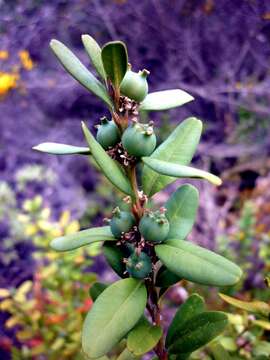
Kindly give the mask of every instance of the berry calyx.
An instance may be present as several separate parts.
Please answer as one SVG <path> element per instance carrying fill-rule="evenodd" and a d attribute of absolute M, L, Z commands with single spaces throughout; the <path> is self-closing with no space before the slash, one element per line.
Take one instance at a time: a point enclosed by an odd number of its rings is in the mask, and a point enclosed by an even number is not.
<path fill-rule="evenodd" d="M 135 251 L 126 261 L 126 269 L 130 276 L 135 278 L 142 279 L 148 277 L 148 276 L 152 270 L 152 266 L 151 259 L 148 255 L 143 252 L 139 253 L 138 255 Z"/>
<path fill-rule="evenodd" d="M 154 243 L 160 243 L 164 241 L 168 235 L 170 226 L 168 220 L 165 215 L 165 210 L 166 209 L 162 208 L 158 211 L 154 212 L 147 212 L 141 219 L 139 225 L 139 231 L 146 241 Z"/>
<path fill-rule="evenodd" d="M 122 144 L 125 150 L 131 155 L 138 157 L 147 156 L 151 155 L 154 150 L 156 146 L 156 136 L 154 132 L 152 124 L 142 124 L 137 122 L 133 122 L 133 124 L 126 129 L 123 134 L 122 139 Z"/>
<path fill-rule="evenodd" d="M 117 126 L 113 120 L 109 121 L 106 117 L 103 117 L 99 120 L 101 120 L 101 124 L 96 127 L 98 127 L 97 136 L 96 135 L 97 140 L 100 144 L 105 150 L 109 149 L 110 147 L 114 147 L 116 144 L 120 142 L 120 134 L 119 130 Z"/>
<path fill-rule="evenodd" d="M 148 92 L 148 87 L 147 76 L 149 75 L 149 71 L 145 70 L 140 71 L 137 73 L 130 70 L 127 71 L 124 78 L 121 83 L 120 88 L 120 90 L 121 94 L 126 96 L 130 99 L 139 102 L 143 101 L 146 96 Z"/>
<path fill-rule="evenodd" d="M 117 238 L 121 238 L 122 235 L 130 231 L 136 223 L 136 220 L 134 216 L 131 212 L 123 211 L 121 211 L 118 206 L 117 208 L 115 208 L 113 212 L 113 216 L 110 222 L 111 231 L 113 235 Z"/>

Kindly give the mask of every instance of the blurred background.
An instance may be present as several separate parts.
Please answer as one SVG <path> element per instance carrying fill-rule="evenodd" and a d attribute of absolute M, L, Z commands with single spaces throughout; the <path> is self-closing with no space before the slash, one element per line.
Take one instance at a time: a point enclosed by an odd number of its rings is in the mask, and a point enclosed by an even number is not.
<path fill-rule="evenodd" d="M 51 0 L 0 0 L 0 359 L 82 359 L 80 352 L 80 330 L 85 313 L 92 306 L 88 293 L 89 285 L 96 279 L 110 281 L 116 276 L 110 272 L 96 246 L 64 256 L 50 251 L 48 245 L 53 237 L 102 223 L 102 219 L 109 215 L 118 196 L 101 176 L 90 166 L 85 156 L 58 157 L 35 152 L 30 149 L 39 142 L 52 141 L 85 146 L 80 126 L 81 119 L 93 127 L 106 112 L 102 103 L 74 81 L 61 67 L 49 49 L 49 39 L 56 38 L 72 49 L 88 67 L 89 61 L 81 43 L 81 34 L 91 34 L 101 45 L 110 40 L 121 39 L 127 44 L 130 61 L 136 71 L 145 68 L 150 70 L 149 83 L 151 91 L 180 88 L 192 94 L 195 101 L 179 109 L 147 115 L 160 126 L 159 140 L 166 138 L 175 125 L 189 116 L 196 116 L 204 122 L 203 138 L 193 163 L 220 176 L 224 182 L 218 190 L 205 183 L 195 183 L 200 189 L 200 207 L 195 228 L 190 236 L 191 240 L 219 252 L 235 261 L 244 269 L 245 277 L 240 285 L 227 291 L 246 300 L 258 299 L 269 301 L 270 293 L 264 280 L 270 268 L 270 110 L 270 0 L 142 0 L 138 1 L 124 0 Z M 270 356 L 269 328 L 250 325 L 249 315 L 241 311 L 221 344 L 239 359 L 254 359 L 258 356 Z M 184 301 L 188 293 L 194 291 L 207 294 L 211 307 L 222 308 L 226 305 L 217 297 L 217 292 L 181 283 L 169 292 L 165 301 L 164 319 L 169 318 L 174 306 Z M 169 192 L 180 182 L 156 197 L 156 202 L 165 202 Z M 199 359 L 213 359 L 206 352 L 200 354 Z"/>

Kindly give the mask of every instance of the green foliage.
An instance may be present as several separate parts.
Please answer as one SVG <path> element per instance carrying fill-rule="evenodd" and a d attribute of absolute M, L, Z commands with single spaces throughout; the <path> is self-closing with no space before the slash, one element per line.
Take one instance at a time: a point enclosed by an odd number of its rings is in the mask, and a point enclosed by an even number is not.
<path fill-rule="evenodd" d="M 235 264 L 223 257 L 199 246 L 188 242 L 177 239 L 166 241 L 166 244 L 156 245 L 156 252 L 159 258 L 167 267 L 171 271 L 180 277 L 199 284 L 215 286 L 228 286 L 236 284 L 239 280 L 242 274 L 241 269 Z"/>
<path fill-rule="evenodd" d="M 73 250 L 82 246 L 102 242 L 102 250 L 109 265 L 122 279 L 110 285 L 95 282 L 90 289 L 90 295 L 95 302 L 85 318 L 82 333 L 82 352 L 87 358 L 114 359 L 135 359 L 154 349 L 158 359 L 178 360 L 198 357 L 196 351 L 205 346 L 223 332 L 228 322 L 227 316 L 222 312 L 204 310 L 204 302 L 200 296 L 194 294 L 178 310 L 170 326 L 165 344 L 162 327 L 160 308 L 164 293 L 169 287 L 182 279 L 205 285 L 218 286 L 231 286 L 238 282 L 242 274 L 240 268 L 225 258 L 197 245 L 184 241 L 194 225 L 198 204 L 198 190 L 187 183 L 175 191 L 160 210 L 152 209 L 151 197 L 178 178 L 192 178 L 205 179 L 217 186 L 221 184 L 221 179 L 214 175 L 188 166 L 196 150 L 202 131 L 202 121 L 192 117 L 179 124 L 167 138 L 156 148 L 156 137 L 153 131 L 153 124 L 140 123 L 139 112 L 174 108 L 193 100 L 192 96 L 179 89 L 155 92 L 148 95 L 147 70 L 136 73 L 129 69 L 126 45 L 119 41 L 110 42 L 101 47 L 88 35 L 82 35 L 82 41 L 96 71 L 105 82 L 105 86 L 92 75 L 68 48 L 56 40 L 52 40 L 51 48 L 67 71 L 85 87 L 105 102 L 110 112 L 111 122 L 103 120 L 95 138 L 83 122 L 82 128 L 88 147 L 82 148 L 64 144 L 44 143 L 37 146 L 36 150 L 56 154 L 91 154 L 91 159 L 112 186 L 127 195 L 123 200 L 120 207 L 110 213 L 110 226 L 103 226 L 70 233 L 60 233 L 51 243 L 51 247 L 58 251 Z M 64 340 L 58 339 L 52 348 L 64 348 Z M 267 328 L 266 320 L 256 319 L 257 326 Z M 104 185 L 103 190 L 111 197 L 111 187 Z M 145 308 L 148 312 L 151 323 L 144 317 Z M 73 278 L 73 269 L 65 276 Z M 211 343 L 207 351 L 211 354 Z M 212 356 L 216 353 L 213 347 Z"/>
<path fill-rule="evenodd" d="M 143 111 L 156 111 L 165 110 L 181 106 L 195 99 L 190 95 L 184 91 L 179 89 L 175 89 L 173 90 L 159 91 L 148 94 L 144 100 L 140 105 L 139 109 Z"/>
<path fill-rule="evenodd" d="M 101 49 L 97 42 L 89 35 L 86 34 L 81 36 L 82 40 L 85 49 L 95 69 L 102 79 L 106 80 L 106 74 L 104 69 L 102 60 L 101 55 Z"/>
<path fill-rule="evenodd" d="M 160 339 L 162 335 L 162 331 L 161 327 L 152 325 L 143 317 L 129 333 L 127 339 L 127 347 L 131 353 L 135 355 L 135 356 L 139 356 L 144 354 L 148 352 L 154 348 Z"/>
<path fill-rule="evenodd" d="M 205 306 L 203 298 L 196 294 L 192 294 L 186 301 L 177 311 L 169 327 L 168 332 L 166 338 L 166 346 L 168 347 L 173 344 L 174 340 L 177 340 L 179 332 L 184 329 L 189 321 L 196 315 L 201 313 L 205 310 Z"/>
<path fill-rule="evenodd" d="M 201 121 L 195 118 L 187 118 L 185 121 L 178 125 L 165 141 L 151 154 L 151 159 L 156 159 L 184 165 L 189 164 L 195 152 L 201 135 L 202 127 Z M 142 174 L 142 184 L 144 192 L 149 196 L 153 195 L 175 180 L 175 178 L 162 175 L 159 174 L 148 167 L 144 167 Z"/>
<path fill-rule="evenodd" d="M 145 286 L 141 281 L 129 278 L 118 281 L 103 291 L 94 304 L 91 310 L 86 317 L 83 328 L 82 342 L 83 350 L 89 357 L 96 358 L 104 355 L 126 335 L 134 326 L 143 314 L 147 299 L 147 295 Z"/>
<path fill-rule="evenodd" d="M 120 84 L 124 77 L 127 71 L 128 63 L 128 58 L 126 46 L 123 42 L 119 41 L 115 41 L 107 43 L 103 46 L 101 54 L 104 69 L 108 79 L 110 80 L 117 90 L 120 86 Z"/>
<path fill-rule="evenodd" d="M 92 92 L 97 96 L 103 100 L 107 105 L 111 106 L 112 103 L 107 93 L 106 89 L 100 81 L 95 78 L 92 74 L 68 48 L 58 40 L 51 40 L 50 45 L 52 50 L 60 62 L 67 71 L 73 77 L 79 82 L 88 90 Z"/>
<path fill-rule="evenodd" d="M 112 234 L 109 226 L 105 226 L 103 227 L 98 227 L 80 231 L 80 232 L 56 238 L 50 243 L 51 248 L 57 251 L 68 251 L 73 250 L 86 245 L 89 245 L 95 242 L 112 241 L 117 241 Z"/>
<path fill-rule="evenodd" d="M 170 225 L 170 229 L 167 237 L 171 239 L 174 238 L 185 239 L 191 230 L 194 224 L 199 203 L 199 195 L 198 191 L 193 185 L 185 184 L 177 189 L 170 197 L 164 206 L 167 209 L 166 216 L 169 221 Z"/>
<path fill-rule="evenodd" d="M 56 155 L 65 155 L 70 154 L 68 155 L 77 154 L 83 154 L 87 155 L 90 154 L 89 148 L 85 147 L 81 147 L 64 144 L 49 142 L 45 142 L 47 143 L 42 143 L 32 148 L 35 150 L 46 153 Z"/>
<path fill-rule="evenodd" d="M 202 170 L 186 166 L 155 159 L 153 159 L 150 157 L 143 157 L 142 159 L 144 163 L 157 173 L 168 176 L 176 178 L 189 178 L 202 179 L 207 180 L 213 184 L 219 186 L 222 182 L 220 178 L 212 174 Z"/>

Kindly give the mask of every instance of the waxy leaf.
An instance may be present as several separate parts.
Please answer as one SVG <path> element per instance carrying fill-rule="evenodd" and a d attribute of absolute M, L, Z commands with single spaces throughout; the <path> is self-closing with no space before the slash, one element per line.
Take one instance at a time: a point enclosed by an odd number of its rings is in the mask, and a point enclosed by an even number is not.
<path fill-rule="evenodd" d="M 106 74 L 104 69 L 102 60 L 101 55 L 101 49 L 97 42 L 89 35 L 86 34 L 81 36 L 82 40 L 85 49 L 90 59 L 98 74 L 100 75 L 102 79 L 106 79 Z"/>
<path fill-rule="evenodd" d="M 270 305 L 264 302 L 260 301 L 254 301 L 248 302 L 237 299 L 221 293 L 218 295 L 226 302 L 238 308 L 254 313 L 256 313 L 260 315 L 268 318 L 270 314 Z"/>
<path fill-rule="evenodd" d="M 173 342 L 177 340 L 178 332 L 183 330 L 192 317 L 203 312 L 205 309 L 205 304 L 203 298 L 197 294 L 192 294 L 180 307 L 177 311 L 169 327 L 166 339 L 166 347 L 168 348 Z"/>
<path fill-rule="evenodd" d="M 57 40 L 53 39 L 50 43 L 50 47 L 60 62 L 69 74 L 85 87 L 87 89 L 103 100 L 111 109 L 112 103 L 106 89 L 100 81 L 96 79 L 93 75 L 81 62 L 64 44 Z"/>
<path fill-rule="evenodd" d="M 194 224 L 196 216 L 199 203 L 199 195 L 198 191 L 193 185 L 185 184 L 178 188 L 170 197 L 164 206 L 167 209 L 166 216 L 170 224 L 170 228 L 169 233 L 167 238 L 170 239 L 174 238 L 185 239 L 191 230 Z"/>
<path fill-rule="evenodd" d="M 87 315 L 83 326 L 82 337 L 82 344 L 83 350 L 90 358 L 94 358 L 102 356 L 109 352 L 136 324 L 143 315 L 147 300 L 147 292 L 144 284 L 140 281 L 132 278 L 128 278 L 116 282 L 102 292 Z"/>
<path fill-rule="evenodd" d="M 66 144 L 50 142 L 45 142 L 33 147 L 33 150 L 50 154 L 57 155 L 64 155 L 79 154 L 87 155 L 91 154 L 89 148 L 85 147 L 80 147 Z"/>
<path fill-rule="evenodd" d="M 188 242 L 175 239 L 166 241 L 166 244 L 162 244 L 155 247 L 156 254 L 166 267 L 180 277 L 195 283 L 198 283 L 203 285 L 218 286 L 230 286 L 236 284 L 239 280 L 242 274 L 241 270 L 238 266 L 227 259 L 211 251 L 189 242 Z"/>
<path fill-rule="evenodd" d="M 150 157 L 143 157 L 142 159 L 144 163 L 148 166 L 153 170 L 160 174 L 168 176 L 172 176 L 175 178 L 189 178 L 202 179 L 207 180 L 213 184 L 218 186 L 222 184 L 222 180 L 218 177 L 208 172 L 198 169 L 187 166 L 175 164 L 176 163 L 171 163 L 161 160 L 154 159 Z"/>
<path fill-rule="evenodd" d="M 173 343 L 169 348 L 169 352 L 175 354 L 192 352 L 205 345 L 216 337 L 223 332 L 228 323 L 228 320 L 226 314 L 221 312 L 210 311 L 208 312 L 203 312 L 199 314 L 192 317 L 185 325 L 185 327 L 177 331 L 177 335 L 175 335 L 175 339 Z"/>
<path fill-rule="evenodd" d="M 126 348 L 125 348 L 117 358 L 116 360 L 133 360 L 140 359 L 134 355 Z"/>
<path fill-rule="evenodd" d="M 168 90 L 149 93 L 140 105 L 139 110 L 148 111 L 156 111 L 165 110 L 181 106 L 195 99 L 186 92 L 182 90 L 178 89 L 171 89 L 173 90 Z"/>
<path fill-rule="evenodd" d="M 144 354 L 148 352 L 154 348 L 160 339 L 162 335 L 162 331 L 161 327 L 152 325 L 143 317 L 135 326 L 129 333 L 127 339 L 127 347 L 131 353 L 135 355 L 135 356 L 139 356 Z"/>
<path fill-rule="evenodd" d="M 53 239 L 50 244 L 51 248 L 57 251 L 68 251 L 73 250 L 86 245 L 89 245 L 95 242 L 110 241 L 117 241 L 112 234 L 109 226 L 105 226 L 103 227 L 97 227 L 85 230 L 80 231 L 76 233 L 68 235 Z"/>
<path fill-rule="evenodd" d="M 120 41 L 114 41 L 112 42 L 106 43 L 102 49 L 101 55 L 104 68 L 107 76 L 111 81 L 116 88 L 120 88 L 120 84 L 124 77 L 126 73 L 128 66 L 128 58 L 127 51 L 126 47 L 124 43 Z"/>
<path fill-rule="evenodd" d="M 124 252 L 118 247 L 120 246 L 113 246 L 112 244 L 108 243 L 104 243 L 103 248 L 103 253 L 105 257 L 106 260 L 113 270 L 121 277 L 128 277 L 124 275 L 124 274 L 126 270 L 126 267 L 123 261 L 124 258 L 126 257 Z"/>
<path fill-rule="evenodd" d="M 158 287 L 167 288 L 173 285 L 182 280 L 181 278 L 173 273 L 164 266 L 162 266 L 159 270 L 157 274 L 156 279 L 155 285 Z"/>
<path fill-rule="evenodd" d="M 95 301 L 101 293 L 110 285 L 99 282 L 96 282 L 90 287 L 89 292 L 89 294 L 94 302 Z"/>
<path fill-rule="evenodd" d="M 103 173 L 110 182 L 120 190 L 125 193 L 132 196 L 133 192 L 129 181 L 126 175 L 117 162 L 113 160 L 96 140 L 83 122 L 82 124 L 82 128 L 89 147 L 92 155 L 98 165 Z"/>
<path fill-rule="evenodd" d="M 222 345 L 218 344 L 220 343 L 215 343 L 210 346 L 211 352 L 214 357 L 214 360 L 232 360 L 231 356 L 229 354 Z"/>
<path fill-rule="evenodd" d="M 151 154 L 151 158 L 179 164 L 184 165 L 188 165 L 190 162 L 195 152 L 201 136 L 202 128 L 202 122 L 195 118 L 188 118 L 176 127 L 166 140 Z M 170 177 L 159 174 L 148 167 L 144 166 L 142 174 L 142 183 L 144 192 L 149 196 L 153 195 L 175 180 L 175 177 Z"/>

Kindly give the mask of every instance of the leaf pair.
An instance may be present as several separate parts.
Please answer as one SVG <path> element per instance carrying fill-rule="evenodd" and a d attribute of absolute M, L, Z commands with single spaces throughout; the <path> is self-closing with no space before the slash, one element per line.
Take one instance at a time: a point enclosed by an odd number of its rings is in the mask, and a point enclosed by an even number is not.
<path fill-rule="evenodd" d="M 138 280 L 129 278 L 118 281 L 106 288 L 99 296 L 96 300 L 93 306 L 87 315 L 83 326 L 82 337 L 82 343 L 83 351 L 91 358 L 96 358 L 104 355 L 110 351 L 137 323 L 142 316 L 146 305 L 147 297 L 147 292 L 144 284 Z"/>
<path fill-rule="evenodd" d="M 217 286 L 231 286 L 238 282 L 242 274 L 241 269 L 235 264 L 223 257 L 199 246 L 188 242 L 177 239 L 172 239 L 163 244 L 155 246 L 155 250 L 157 255 L 164 265 L 172 272 L 181 278 L 183 278 L 192 282 L 204 285 Z"/>
<path fill-rule="evenodd" d="M 192 294 L 188 299 L 179 309 L 176 314 L 168 330 L 168 333 L 166 339 L 166 346 L 168 349 L 170 354 L 175 354 L 179 355 L 182 354 L 188 356 L 192 352 L 205 345 L 221 333 L 225 328 L 228 322 L 227 317 L 223 312 L 205 311 L 205 307 L 203 299 L 196 294 Z"/>

